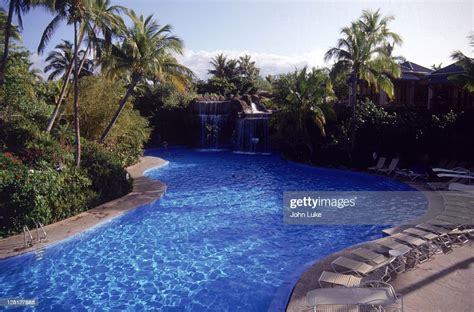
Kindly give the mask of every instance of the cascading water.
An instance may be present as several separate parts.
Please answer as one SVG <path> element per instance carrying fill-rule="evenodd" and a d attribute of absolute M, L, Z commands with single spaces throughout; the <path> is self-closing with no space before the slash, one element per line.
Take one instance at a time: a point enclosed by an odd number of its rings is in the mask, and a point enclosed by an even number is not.
<path fill-rule="evenodd" d="M 222 133 L 227 122 L 229 118 L 228 110 L 224 109 L 224 102 L 211 101 L 207 102 L 199 102 L 198 116 L 199 120 L 200 130 L 200 148 L 219 149 L 224 142 L 222 142 Z"/>
<path fill-rule="evenodd" d="M 268 123 L 269 117 L 260 115 L 254 116 L 250 115 L 250 117 L 244 117 L 237 120 L 236 134 L 236 138 L 235 142 L 236 152 L 241 153 L 269 153 L 268 130 L 269 128 Z"/>
<path fill-rule="evenodd" d="M 257 100 L 251 100 L 248 95 L 244 101 L 236 98 L 229 100 L 207 100 L 209 99 L 196 100 L 192 102 L 190 108 L 195 120 L 194 128 L 194 145 L 207 150 L 218 150 L 228 148 L 233 144 L 235 151 L 245 153 L 268 153 L 270 149 L 268 137 L 268 123 L 271 113 Z"/>

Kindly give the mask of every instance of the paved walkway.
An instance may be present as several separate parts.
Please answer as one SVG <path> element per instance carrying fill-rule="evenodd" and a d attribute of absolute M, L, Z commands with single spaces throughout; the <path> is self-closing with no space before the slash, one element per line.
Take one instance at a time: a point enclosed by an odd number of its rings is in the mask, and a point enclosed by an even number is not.
<path fill-rule="evenodd" d="M 444 312 L 448 311 L 465 312 L 469 312 L 474 311 L 474 246 L 471 240 L 471 244 L 454 249 L 452 253 L 436 255 L 432 260 L 421 264 L 415 269 L 402 274 L 395 281 L 391 282 L 397 292 L 403 295 L 405 310 L 407 312 Z"/>
<path fill-rule="evenodd" d="M 141 158 L 138 164 L 137 164 L 126 169 L 133 179 L 133 191 L 127 195 L 94 208 L 77 215 L 45 227 L 47 233 L 48 239 L 45 243 L 38 243 L 29 248 L 24 248 L 24 238 L 22 234 L 13 236 L 0 240 L 0 259 L 10 257 L 41 248 L 54 243 L 65 239 L 80 233 L 94 226 L 111 219 L 137 207 L 150 203 L 161 197 L 166 190 L 166 185 L 160 181 L 152 180 L 142 175 L 147 169 L 159 167 L 164 165 L 168 162 L 160 158 L 147 156 Z M 35 233 L 31 233 L 35 236 Z"/>
<path fill-rule="evenodd" d="M 474 248 L 472 242 L 467 245 L 454 249 L 452 253 L 435 255 L 432 260 L 421 264 L 412 270 L 399 275 L 396 280 L 391 282 L 397 293 L 404 295 L 405 312 L 437 312 L 452 311 L 461 312 L 474 311 L 473 293 L 474 285 Z M 312 289 L 319 288 L 318 279 L 323 270 L 332 271 L 331 262 L 341 255 L 347 254 L 352 250 L 358 247 L 364 247 L 375 250 L 376 246 L 373 242 L 366 242 L 332 254 L 318 261 L 303 273 L 294 288 L 287 307 L 287 312 L 312 311 L 307 307 L 306 293 Z M 428 201 L 428 208 L 424 215 L 411 223 L 415 224 L 423 222 L 436 216 L 444 211 L 443 201 L 437 192 L 430 192 L 421 184 L 411 185 L 423 192 Z M 411 225 L 402 226 L 385 230 L 385 234 L 392 234 L 401 231 Z"/>

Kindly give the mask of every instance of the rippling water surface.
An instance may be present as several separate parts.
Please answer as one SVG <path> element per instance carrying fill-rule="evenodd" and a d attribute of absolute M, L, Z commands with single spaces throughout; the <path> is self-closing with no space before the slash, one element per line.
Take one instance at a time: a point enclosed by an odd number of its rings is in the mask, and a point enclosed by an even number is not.
<path fill-rule="evenodd" d="M 285 162 L 276 155 L 240 155 L 227 152 L 200 152 L 182 149 L 172 149 L 168 151 L 152 151 L 148 154 L 160 156 L 170 161 L 168 166 L 147 172 L 150 177 L 162 180 L 169 185 L 165 197 L 154 204 L 142 207 L 67 241 L 48 248 L 40 261 L 33 253 L 0 261 L 0 298 L 38 298 L 37 311 L 110 311 L 150 311 L 265 311 L 282 285 L 303 269 L 303 265 L 337 250 L 362 241 L 380 237 L 382 226 L 314 226 L 284 225 L 282 219 L 282 191 L 345 190 L 390 191 L 410 191 L 408 186 L 385 178 L 334 170 L 306 167 Z M 397 224 L 422 214 L 425 204 L 421 201 L 419 205 L 398 207 L 374 207 L 374 213 L 391 215 Z"/>

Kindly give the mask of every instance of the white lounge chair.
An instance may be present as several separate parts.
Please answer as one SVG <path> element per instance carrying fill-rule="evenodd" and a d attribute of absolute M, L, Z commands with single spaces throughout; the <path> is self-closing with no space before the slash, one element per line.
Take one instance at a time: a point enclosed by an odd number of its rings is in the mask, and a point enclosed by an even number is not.
<path fill-rule="evenodd" d="M 430 242 L 417 237 L 412 236 L 404 233 L 397 233 L 390 236 L 391 238 L 404 244 L 407 244 L 413 248 L 418 254 L 419 252 L 418 258 L 419 262 L 423 262 L 429 260 L 432 255 L 438 250 L 437 246 L 430 243 Z"/>
<path fill-rule="evenodd" d="M 430 242 L 439 248 L 436 252 L 445 252 L 452 251 L 452 245 L 449 239 L 447 239 L 446 235 L 441 235 L 437 234 L 418 228 L 408 228 L 403 231 L 403 233 L 406 233 L 420 238 Z"/>
<path fill-rule="evenodd" d="M 463 179 L 471 180 L 474 179 L 474 175 L 471 173 L 438 173 L 437 176 L 440 177 L 456 178 Z"/>
<path fill-rule="evenodd" d="M 355 255 L 369 262 L 377 265 L 385 262 L 389 259 L 382 255 L 368 249 L 364 248 L 358 248 L 352 251 L 351 250 L 351 254 Z"/>
<path fill-rule="evenodd" d="M 378 283 L 377 287 L 362 287 L 340 288 L 324 289 L 326 288 L 315 289 L 308 292 L 306 296 L 307 298 L 308 306 L 316 311 L 366 311 L 362 307 L 376 308 L 377 311 L 385 311 L 384 307 L 386 308 L 391 307 L 392 309 L 396 307 L 398 311 L 403 311 L 403 298 L 399 295 L 396 294 L 392 286 L 386 283 Z"/>
<path fill-rule="evenodd" d="M 474 192 L 474 185 L 469 185 L 453 182 L 455 183 L 449 183 L 448 188 L 448 190 L 453 191 L 473 192 Z"/>
<path fill-rule="evenodd" d="M 318 281 L 321 288 L 324 288 L 323 284 L 324 285 L 335 286 L 351 287 L 355 287 L 360 285 L 362 281 L 362 278 L 356 276 L 345 274 L 335 272 L 323 271 Z"/>
<path fill-rule="evenodd" d="M 374 171 L 375 169 L 375 171 L 379 169 L 383 168 L 384 164 L 385 164 L 386 158 L 384 157 L 380 157 L 378 160 L 377 164 L 375 166 L 369 167 L 366 169 Z"/>
<path fill-rule="evenodd" d="M 389 175 L 397 168 L 399 161 L 399 159 L 397 158 L 393 158 L 390 163 L 388 167 L 384 168 L 377 169 L 377 172 L 385 173 L 385 174 Z"/>
<path fill-rule="evenodd" d="M 457 168 L 450 169 L 438 168 L 434 168 L 432 169 L 434 173 L 439 174 L 445 173 L 460 174 L 474 174 L 471 170 L 465 168 L 459 167 L 455 167 Z"/>
<path fill-rule="evenodd" d="M 468 233 L 463 233 L 464 228 L 461 226 L 457 226 L 452 224 L 448 222 L 434 221 L 431 220 L 426 223 L 419 224 L 415 227 L 435 233 L 439 235 L 445 239 L 449 239 L 451 246 L 457 246 L 465 244 L 468 240 L 465 234 L 470 234 Z"/>
<path fill-rule="evenodd" d="M 389 281 L 390 277 L 390 265 L 396 258 L 391 258 L 385 262 L 377 265 L 372 265 L 359 261 L 342 256 L 340 256 L 331 263 L 332 268 L 335 272 L 344 273 L 353 273 L 361 277 L 365 277 L 371 274 L 381 273 L 377 280 Z M 343 268 L 343 271 L 340 271 L 339 268 Z"/>
<path fill-rule="evenodd" d="M 417 173 L 411 170 L 407 169 L 398 169 L 396 170 L 395 171 L 395 176 L 399 176 L 407 178 L 413 181 L 419 178 L 422 179 L 427 179 L 429 176 L 429 174 L 425 173 Z"/>
<path fill-rule="evenodd" d="M 414 248 L 397 242 L 389 237 L 385 237 L 387 238 L 379 239 L 375 243 L 384 248 L 389 249 L 388 253 L 392 256 L 396 256 L 399 263 L 396 272 L 401 273 L 408 269 L 410 269 L 414 267 L 420 262 L 419 255 Z"/>

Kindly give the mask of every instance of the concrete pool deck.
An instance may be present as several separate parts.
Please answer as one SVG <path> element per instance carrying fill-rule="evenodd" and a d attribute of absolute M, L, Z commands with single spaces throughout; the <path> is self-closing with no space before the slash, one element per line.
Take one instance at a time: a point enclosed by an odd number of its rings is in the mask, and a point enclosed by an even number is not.
<path fill-rule="evenodd" d="M 45 226 L 47 234 L 47 241 L 34 244 L 32 247 L 24 248 L 24 238 L 23 234 L 14 235 L 0 240 L 0 259 L 11 257 L 39 249 L 76 235 L 99 224 L 125 213 L 126 212 L 159 199 L 163 195 L 166 190 L 167 186 L 162 182 L 145 177 L 144 172 L 150 169 L 160 167 L 167 164 L 167 161 L 157 157 L 145 156 L 136 164 L 127 168 L 127 171 L 133 180 L 133 188 L 132 192 L 120 198 L 116 199 L 64 220 Z M 36 233 L 33 229 L 30 229 L 34 238 Z"/>
<path fill-rule="evenodd" d="M 465 312 L 472 311 L 474 304 L 474 298 L 471 293 L 474 286 L 474 245 L 470 242 L 466 245 L 454 249 L 452 253 L 435 255 L 432 260 L 420 264 L 412 270 L 400 274 L 395 280 L 390 282 L 398 294 L 403 295 L 405 312 L 422 312 L 426 311 L 435 312 L 454 311 Z M 301 275 L 292 292 L 286 310 L 288 312 L 313 311 L 307 306 L 306 293 L 312 289 L 319 288 L 318 279 L 323 270 L 332 271 L 331 262 L 340 256 L 346 255 L 351 251 L 359 247 L 364 247 L 370 249 L 376 249 L 375 240 L 352 246 L 332 254 L 316 262 Z M 399 232 L 413 225 L 421 223 L 434 217 L 444 211 L 443 198 L 436 192 L 429 191 L 422 183 L 407 183 L 423 193 L 427 199 L 428 205 L 424 215 L 408 224 L 384 230 L 387 235 Z"/>

